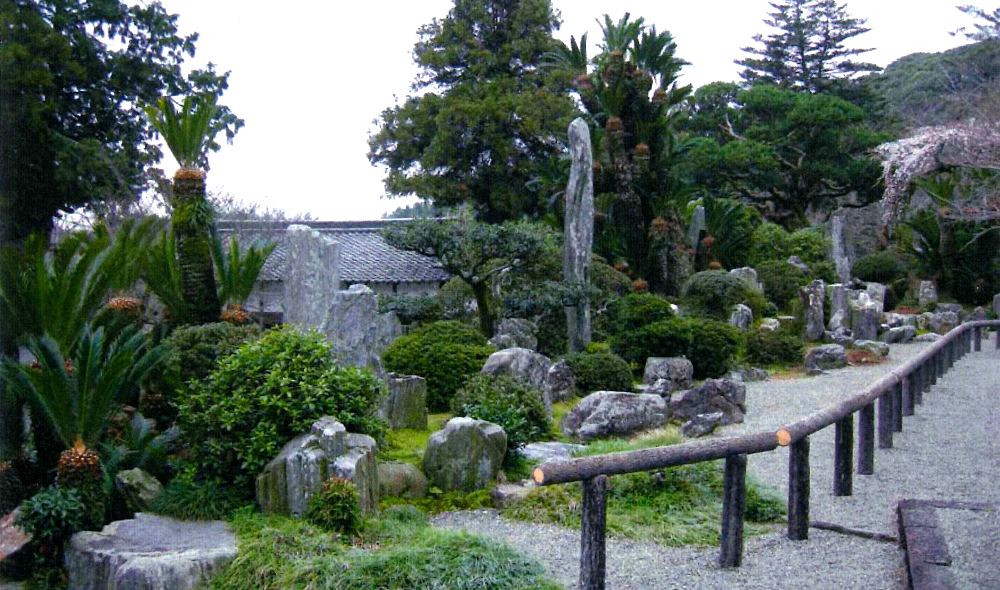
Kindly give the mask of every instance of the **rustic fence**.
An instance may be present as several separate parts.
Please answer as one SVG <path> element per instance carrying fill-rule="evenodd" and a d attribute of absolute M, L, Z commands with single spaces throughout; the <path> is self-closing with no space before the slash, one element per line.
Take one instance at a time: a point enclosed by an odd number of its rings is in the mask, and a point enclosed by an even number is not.
<path fill-rule="evenodd" d="M 580 590 L 603 590 L 605 586 L 605 542 L 606 492 L 609 475 L 646 471 L 725 458 L 719 563 L 720 567 L 739 567 L 742 559 L 747 455 L 771 451 L 780 446 L 789 446 L 787 537 L 793 540 L 808 539 L 810 486 L 809 435 L 831 425 L 835 427 L 833 491 L 835 496 L 848 496 L 853 494 L 853 474 L 870 475 L 874 473 L 874 448 L 892 448 L 894 432 L 902 432 L 903 417 L 913 415 L 925 392 L 962 356 L 970 350 L 980 351 L 984 327 L 1000 328 L 1000 320 L 971 322 L 960 325 L 911 360 L 887 374 L 864 392 L 788 424 L 775 431 L 767 431 L 726 438 L 695 441 L 682 444 L 543 463 L 533 469 L 533 479 L 539 486 L 582 481 Z M 858 413 L 858 427 L 855 433 L 853 416 Z M 855 437 L 857 461 L 855 466 Z"/>

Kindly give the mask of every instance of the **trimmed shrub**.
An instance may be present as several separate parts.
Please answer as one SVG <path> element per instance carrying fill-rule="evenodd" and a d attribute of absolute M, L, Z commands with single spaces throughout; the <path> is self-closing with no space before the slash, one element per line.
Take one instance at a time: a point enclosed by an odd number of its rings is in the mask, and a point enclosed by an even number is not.
<path fill-rule="evenodd" d="M 388 371 L 421 376 L 426 380 L 428 391 L 428 408 L 433 411 L 447 411 L 456 392 L 468 378 L 481 370 L 486 360 L 495 349 L 489 345 L 479 331 L 455 321 L 443 321 L 425 325 L 412 333 L 399 338 L 388 347 L 383 356 L 384 365 Z"/>
<path fill-rule="evenodd" d="M 806 228 L 789 233 L 781 227 L 771 222 L 763 222 L 751 235 L 751 244 L 749 258 L 753 266 L 770 261 L 786 261 L 792 255 L 798 256 L 808 265 L 826 260 L 830 247 L 829 241 L 825 236 L 821 228 Z"/>
<path fill-rule="evenodd" d="M 178 402 L 178 424 L 193 453 L 200 475 L 220 481 L 229 482 L 248 496 L 252 493 L 254 478 L 288 441 L 309 429 L 314 420 L 324 416 L 334 416 L 351 432 L 364 433 L 382 439 L 385 423 L 373 416 L 381 390 L 381 383 L 368 371 L 353 367 L 339 367 L 332 358 L 330 345 L 319 333 L 304 334 L 292 328 L 281 328 L 270 332 L 258 341 L 245 344 L 233 354 L 220 360 L 217 368 L 206 379 L 193 383 L 188 396 Z"/>
<path fill-rule="evenodd" d="M 674 316 L 669 302 L 662 298 L 648 293 L 632 293 L 621 298 L 611 301 L 602 315 L 599 324 L 609 335 L 614 336 L 632 331 L 649 324 L 668 319 Z"/>
<path fill-rule="evenodd" d="M 889 252 L 875 252 L 859 259 L 852 265 L 852 275 L 865 281 L 882 283 L 888 285 L 901 276 L 903 272 L 903 267 L 897 259 Z"/>
<path fill-rule="evenodd" d="M 791 303 L 798 300 L 799 288 L 809 283 L 809 279 L 802 270 L 789 263 L 780 261 L 771 261 L 762 263 L 756 267 L 758 277 L 764 288 L 765 295 L 781 310 L 788 309 Z"/>
<path fill-rule="evenodd" d="M 612 350 L 628 362 L 643 368 L 647 357 L 672 357 L 685 356 L 688 352 L 693 336 L 693 320 L 687 318 L 675 317 L 670 319 L 653 323 L 632 331 L 624 333 L 610 341 Z"/>
<path fill-rule="evenodd" d="M 84 501 L 82 494 L 78 490 L 52 486 L 44 489 L 22 503 L 21 510 L 15 524 L 32 537 L 31 542 L 38 556 L 43 556 L 46 566 L 55 567 L 62 566 L 65 542 L 76 532 L 89 529 L 88 524 L 91 510 Z"/>
<path fill-rule="evenodd" d="M 780 330 L 770 332 L 760 331 L 749 334 L 746 339 L 745 352 L 745 360 L 754 366 L 783 365 L 794 365 L 799 364 L 803 361 L 804 343 L 797 337 Z"/>
<path fill-rule="evenodd" d="M 725 322 L 710 320 L 694 320 L 692 324 L 692 339 L 687 357 L 692 361 L 695 379 L 718 378 L 723 376 L 729 370 L 741 342 L 741 333 L 737 329 Z"/>
<path fill-rule="evenodd" d="M 745 281 L 740 278 L 720 270 L 711 270 L 696 273 L 688 280 L 683 289 L 683 295 L 686 305 L 693 313 L 719 319 L 727 319 L 731 308 L 734 304 L 741 303 L 747 299 L 746 293 L 748 289 Z"/>
<path fill-rule="evenodd" d="M 613 353 L 605 352 L 589 353 L 585 352 L 567 355 L 565 359 L 573 374 L 577 389 L 584 395 L 596 391 L 632 391 L 632 376 L 628 363 L 621 357 Z"/>
<path fill-rule="evenodd" d="M 324 482 L 321 492 L 311 497 L 308 502 L 305 518 L 313 524 L 343 534 L 351 534 L 357 530 L 361 520 L 361 512 L 359 502 L 359 496 L 356 485 L 352 481 L 342 478 L 333 477 Z"/>
<path fill-rule="evenodd" d="M 811 278 L 813 280 L 822 280 L 827 284 L 832 284 L 838 282 L 835 263 L 828 261 L 824 261 L 810 264 Z"/>
<path fill-rule="evenodd" d="M 801 260 L 807 264 L 812 264 L 826 261 L 832 244 L 826 237 L 824 231 L 821 227 L 812 227 L 798 230 L 789 234 L 788 242 L 789 250 L 784 259 L 793 255 L 799 256 Z"/>
<path fill-rule="evenodd" d="M 543 395 L 541 391 L 528 385 L 518 382 L 507 376 L 480 375 L 472 376 L 458 391 L 453 402 L 453 413 L 457 416 L 466 416 L 494 423 L 502 427 L 507 435 L 507 454 L 505 458 L 505 465 L 509 465 L 518 458 L 517 450 L 530 442 L 547 438 L 549 432 L 552 427 L 552 421 L 545 407 Z"/>

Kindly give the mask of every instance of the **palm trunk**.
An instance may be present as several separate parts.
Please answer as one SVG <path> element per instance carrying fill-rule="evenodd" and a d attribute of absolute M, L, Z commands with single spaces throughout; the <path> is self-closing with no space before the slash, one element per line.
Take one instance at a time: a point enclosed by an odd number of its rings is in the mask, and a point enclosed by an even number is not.
<path fill-rule="evenodd" d="M 210 243 L 214 222 L 205 195 L 204 173 L 196 170 L 181 169 L 174 175 L 174 206 L 172 220 L 177 246 L 177 253 L 185 298 L 191 313 L 191 321 L 201 324 L 219 321 L 221 306 L 217 292 Z"/>

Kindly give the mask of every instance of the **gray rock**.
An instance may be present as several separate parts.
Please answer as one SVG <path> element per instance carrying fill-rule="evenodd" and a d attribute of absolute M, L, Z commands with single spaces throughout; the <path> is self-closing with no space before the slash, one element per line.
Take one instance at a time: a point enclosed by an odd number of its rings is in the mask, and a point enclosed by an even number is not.
<path fill-rule="evenodd" d="M 516 318 L 505 318 L 498 324 L 494 337 L 489 342 L 499 349 L 518 347 L 528 349 L 533 351 L 537 349 L 537 326 L 529 320 Z"/>
<path fill-rule="evenodd" d="M 941 339 L 942 337 L 941 335 L 934 333 L 925 333 L 914 338 L 914 342 L 935 342 Z"/>
<path fill-rule="evenodd" d="M 777 319 L 779 323 L 780 327 L 787 328 L 793 326 L 799 320 L 794 316 L 788 315 L 778 315 Z"/>
<path fill-rule="evenodd" d="M 590 273 L 593 247 L 594 219 L 593 164 L 589 127 L 582 118 L 575 118 L 568 130 L 572 161 L 569 179 L 564 197 L 563 280 L 571 284 L 589 285 L 591 281 Z M 591 339 L 591 321 L 589 303 L 565 308 L 570 349 L 577 352 L 585 350 Z"/>
<path fill-rule="evenodd" d="M 963 312 L 959 314 L 961 319 L 962 323 L 968 322 L 981 321 L 986 319 L 986 314 L 985 310 L 982 306 L 978 306 L 970 312 Z"/>
<path fill-rule="evenodd" d="M 845 325 L 850 315 L 850 310 L 848 302 L 847 290 L 844 284 L 840 283 L 827 285 L 827 295 L 830 300 L 830 320 L 827 326 L 829 330 L 834 330 Z"/>
<path fill-rule="evenodd" d="M 826 344 L 811 348 L 804 354 L 804 363 L 808 369 L 814 368 L 818 368 L 822 370 L 840 368 L 847 365 L 846 351 L 843 345 L 836 344 Z"/>
<path fill-rule="evenodd" d="M 701 234 L 706 228 L 705 208 L 699 205 L 695 207 L 692 215 L 692 219 L 687 232 L 688 241 L 692 248 L 698 249 L 700 245 Z"/>
<path fill-rule="evenodd" d="M 939 303 L 937 307 L 937 312 L 951 312 L 959 314 L 963 311 L 962 305 L 957 303 Z"/>
<path fill-rule="evenodd" d="M 728 323 L 742 331 L 746 331 L 753 323 L 753 314 L 751 309 L 747 306 L 743 304 L 737 304 L 733 306 L 732 312 L 729 318 Z"/>
<path fill-rule="evenodd" d="M 575 380 L 571 370 L 565 360 L 561 360 L 551 365 L 546 375 L 545 382 L 545 387 L 543 391 L 551 402 L 557 402 L 566 400 L 572 398 L 576 393 Z"/>
<path fill-rule="evenodd" d="M 959 325 L 958 314 L 952 311 L 936 312 L 931 316 L 929 324 L 929 329 L 934 332 L 943 335 L 947 333 Z"/>
<path fill-rule="evenodd" d="M 855 339 L 862 340 L 872 340 L 877 337 L 881 316 L 881 309 L 870 298 L 864 291 L 858 294 L 857 303 L 852 306 L 851 311 L 851 329 Z"/>
<path fill-rule="evenodd" d="M 920 330 L 926 330 L 929 328 L 931 319 L 934 314 L 931 312 L 925 312 L 916 316 L 916 327 Z"/>
<path fill-rule="evenodd" d="M 699 414 L 708 414 L 719 412 L 723 414 L 721 421 L 722 425 L 743 422 L 746 409 L 745 403 L 746 387 L 744 383 L 729 379 L 707 379 L 699 387 L 682 392 L 672 400 L 669 405 L 670 419 L 676 422 L 684 422 L 692 419 Z"/>
<path fill-rule="evenodd" d="M 826 343 L 834 343 L 845 347 L 852 344 L 854 340 L 853 339 L 852 332 L 848 329 L 842 327 L 835 330 L 829 330 L 825 332 L 823 341 Z"/>
<path fill-rule="evenodd" d="M 740 367 L 729 372 L 728 378 L 735 381 L 748 382 L 755 382 L 768 380 L 769 376 L 768 372 L 764 369 L 755 367 Z"/>
<path fill-rule="evenodd" d="M 889 344 L 898 343 L 907 343 L 913 340 L 916 336 L 917 329 L 913 326 L 907 325 L 901 325 L 903 326 L 893 327 L 883 333 L 880 337 L 882 341 Z"/>
<path fill-rule="evenodd" d="M 537 463 L 543 463 L 548 461 L 563 460 L 570 459 L 577 453 L 583 450 L 586 446 L 577 444 L 554 442 L 534 442 L 523 446 L 518 451 L 520 455 L 530 462 Z"/>
<path fill-rule="evenodd" d="M 866 291 L 868 294 L 871 301 L 877 305 L 880 315 L 884 310 L 884 305 L 887 288 L 885 285 L 875 282 L 869 282 L 866 286 Z"/>
<path fill-rule="evenodd" d="M 648 357 L 646 362 L 643 379 L 643 383 L 652 384 L 661 379 L 667 379 L 675 384 L 675 389 L 685 389 L 691 387 L 693 376 L 693 365 L 688 359 L 680 357 Z"/>
<path fill-rule="evenodd" d="M 907 325 L 916 327 L 917 323 L 917 315 L 911 314 L 903 314 L 888 312 L 884 312 L 882 315 L 882 320 L 889 328 L 893 328 Z"/>
<path fill-rule="evenodd" d="M 525 348 L 514 347 L 498 351 L 490 355 L 481 370 L 481 374 L 507 376 L 521 383 L 527 384 L 542 391 L 547 411 L 551 414 L 551 405 L 552 401 L 546 394 L 546 378 L 552 363 L 548 357 Z"/>
<path fill-rule="evenodd" d="M 532 490 L 536 488 L 535 482 L 528 480 L 524 480 L 517 483 L 506 483 L 498 485 L 490 492 L 491 505 L 496 509 L 501 509 L 513 506 L 525 500 Z"/>
<path fill-rule="evenodd" d="M 639 393 L 658 395 L 663 398 L 664 398 L 668 403 L 673 392 L 679 390 L 679 389 L 676 383 L 668 379 L 661 379 L 656 380 L 653 384 L 643 386 Z"/>
<path fill-rule="evenodd" d="M 681 432 L 685 437 L 692 438 L 697 438 L 710 434 L 721 424 L 723 417 L 723 413 L 719 412 L 704 414 L 699 414 L 693 417 L 681 426 Z"/>
<path fill-rule="evenodd" d="M 507 436 L 501 427 L 492 423 L 465 417 L 457 417 L 449 420 L 443 429 L 431 434 L 423 460 L 424 471 L 428 477 L 429 483 L 444 491 L 460 490 L 470 492 L 487 487 L 494 479 L 501 466 L 507 447 Z"/>
<path fill-rule="evenodd" d="M 832 252 L 831 257 L 835 264 L 837 279 L 842 282 L 850 281 L 851 275 L 851 262 L 848 255 L 848 247 L 845 235 L 844 219 L 843 215 L 837 215 L 832 218 L 831 223 L 830 236 Z"/>
<path fill-rule="evenodd" d="M 847 313 L 843 310 L 836 310 L 832 315 L 828 323 L 828 327 L 829 331 L 848 330 Z"/>
<path fill-rule="evenodd" d="M 283 311 L 283 321 L 304 330 L 320 326 L 325 319 L 334 294 L 339 288 L 340 246 L 329 237 L 305 225 L 294 224 L 287 227 L 285 238 L 285 267 Z"/>
<path fill-rule="evenodd" d="M 1000 318 L 1000 294 L 995 294 L 993 300 L 992 305 L 992 309 L 996 317 Z"/>
<path fill-rule="evenodd" d="M 763 285 L 758 279 L 757 271 L 751 267 L 741 267 L 729 271 L 729 274 L 740 278 L 751 288 L 761 292 L 763 291 Z"/>
<path fill-rule="evenodd" d="M 138 513 L 134 519 L 111 522 L 99 532 L 81 532 L 73 535 L 66 558 L 69 576 L 68 587 L 77 590 L 120 589 L 153 590 L 186 590 L 195 588 L 223 569 L 237 554 L 236 537 L 227 525 L 220 521 L 198 522 L 185 522 L 152 514 Z"/>
<path fill-rule="evenodd" d="M 425 379 L 418 376 L 389 373 L 387 393 L 383 398 L 377 415 L 386 420 L 390 428 L 397 429 L 408 429 L 425 430 L 427 426 L 427 388 Z"/>
<path fill-rule="evenodd" d="M 781 325 L 780 321 L 775 318 L 764 318 L 761 322 L 759 327 L 759 331 L 764 332 L 772 332 L 780 329 Z"/>
<path fill-rule="evenodd" d="M 403 335 L 403 329 L 402 324 L 394 310 L 389 312 L 378 314 L 377 319 L 375 347 L 374 352 L 380 357 L 391 343 Z"/>
<path fill-rule="evenodd" d="M 792 265 L 801 270 L 808 275 L 810 273 L 810 269 L 808 265 L 802 261 L 800 257 L 796 255 L 792 255 L 787 259 L 787 263 Z"/>
<path fill-rule="evenodd" d="M 319 328 L 331 344 L 333 356 L 342 364 L 370 369 L 377 377 L 385 376 L 381 361 L 377 352 L 378 342 L 378 306 L 376 293 L 365 285 L 355 284 L 345 291 L 334 292 L 328 312 Z"/>
<path fill-rule="evenodd" d="M 134 513 L 147 511 L 154 501 L 159 497 L 163 490 L 163 486 L 156 478 L 139 468 L 121 471 L 115 476 L 114 486 L 124 499 L 130 512 Z"/>
<path fill-rule="evenodd" d="M 800 289 L 800 299 L 803 310 L 803 341 L 810 342 L 820 341 L 823 337 L 824 331 L 824 313 L 825 285 L 822 280 L 814 280 L 808 285 Z"/>
<path fill-rule="evenodd" d="M 274 459 L 270 461 L 256 480 L 256 495 L 258 504 L 264 512 L 301 516 L 306 510 L 309 498 L 320 490 L 327 479 L 335 476 L 351 480 L 357 485 L 362 510 L 369 511 L 377 509 L 378 499 L 378 477 L 375 456 L 375 441 L 366 435 L 348 434 L 343 425 L 331 417 L 324 417 L 314 423 L 310 432 L 300 435 L 289 442 Z"/>
<path fill-rule="evenodd" d="M 926 308 L 929 303 L 937 302 L 938 298 L 936 288 L 933 282 L 929 281 L 921 281 L 918 292 L 918 305 L 922 308 Z"/>
<path fill-rule="evenodd" d="M 418 467 L 409 463 L 395 462 L 380 462 L 377 466 L 380 496 L 415 498 L 427 496 L 428 486 L 427 479 Z"/>
<path fill-rule="evenodd" d="M 667 418 L 667 403 L 659 395 L 603 391 L 599 391 L 586 396 L 572 409 L 563 416 L 560 426 L 564 434 L 574 439 L 589 440 L 616 435 L 626 435 L 663 425 Z"/>
<path fill-rule="evenodd" d="M 854 348 L 861 350 L 865 350 L 883 358 L 888 357 L 891 348 L 884 342 L 869 340 L 860 340 L 854 342 Z"/>

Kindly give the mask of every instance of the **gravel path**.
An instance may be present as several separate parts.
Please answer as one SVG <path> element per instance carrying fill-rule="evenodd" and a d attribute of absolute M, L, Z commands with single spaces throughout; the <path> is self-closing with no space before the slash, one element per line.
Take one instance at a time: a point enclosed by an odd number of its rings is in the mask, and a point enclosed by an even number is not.
<path fill-rule="evenodd" d="M 1000 354 L 985 341 L 982 352 L 965 355 L 924 397 L 914 416 L 904 418 L 903 432 L 895 434 L 893 450 L 876 450 L 874 476 L 855 476 L 853 497 L 832 496 L 833 428 L 828 428 L 811 436 L 811 520 L 824 520 L 852 528 L 897 535 L 892 509 L 900 497 L 1000 502 L 1000 454 L 995 450 L 1000 421 L 996 398 L 999 388 L 995 378 Z M 896 545 L 811 528 L 808 542 L 787 541 L 782 530 L 746 540 L 743 567 L 723 571 L 716 566 L 718 548 L 674 548 L 611 538 L 607 542 L 608 589 L 675 588 L 707 589 L 730 588 L 783 588 L 899 590 L 905 586 L 901 552 Z M 748 384 L 746 423 L 724 428 L 721 437 L 774 428 L 865 389 L 889 369 L 915 356 L 926 344 L 893 345 L 890 363 L 837 370 L 815 377 Z M 558 527 L 505 520 L 492 510 L 440 514 L 433 523 L 503 540 L 513 547 L 539 560 L 551 576 L 569 589 L 577 586 L 580 533 Z M 997 547 L 995 541 L 973 538 L 953 549 L 955 572 L 963 587 L 978 588 L 983 580 L 997 581 Z M 786 493 L 788 449 L 750 456 L 747 469 L 754 477 Z M 977 527 L 976 522 L 965 519 L 966 513 L 953 518 L 944 514 L 951 539 Z M 995 530 L 997 514 L 973 516 L 988 519 L 986 530 Z"/>

